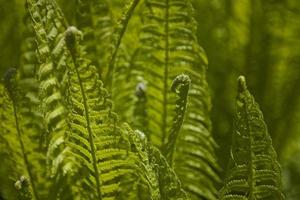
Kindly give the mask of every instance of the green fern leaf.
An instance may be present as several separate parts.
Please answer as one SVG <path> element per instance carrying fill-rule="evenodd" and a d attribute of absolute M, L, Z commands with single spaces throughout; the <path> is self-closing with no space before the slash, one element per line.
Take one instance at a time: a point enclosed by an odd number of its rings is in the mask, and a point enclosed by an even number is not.
<path fill-rule="evenodd" d="M 139 157 L 138 163 L 142 163 L 140 177 L 143 177 L 146 181 L 139 185 L 138 195 L 135 199 L 189 199 L 184 191 L 178 178 L 174 171 L 165 158 L 156 147 L 149 143 L 147 138 L 145 134 L 138 130 L 129 133 L 130 137 L 130 141 L 133 148 L 131 150 L 135 152 Z M 148 185 L 143 185 L 146 183 Z"/>
<path fill-rule="evenodd" d="M 41 112 L 39 108 L 40 104 L 39 95 L 39 83 L 36 78 L 37 60 L 35 55 L 36 45 L 34 35 L 34 31 L 32 28 L 30 23 L 31 21 L 29 14 L 27 13 L 24 18 L 25 26 L 26 27 L 24 32 L 25 38 L 22 44 L 21 48 L 22 52 L 20 64 L 18 71 L 19 75 L 18 85 L 22 88 L 21 92 L 23 97 L 21 100 L 23 105 L 26 105 L 22 109 L 23 114 L 26 119 L 26 123 L 24 123 L 25 128 L 30 128 L 32 132 L 32 136 L 34 140 L 39 141 L 39 150 L 45 151 L 46 138 L 46 134 L 45 125 L 43 122 L 43 117 Z"/>
<path fill-rule="evenodd" d="M 81 46 L 77 44 L 80 36 L 79 31 L 74 27 L 70 27 L 66 33 L 66 41 L 71 54 L 73 64 L 70 67 L 69 73 L 70 81 L 69 101 L 72 106 L 69 116 L 68 146 L 72 149 L 72 155 L 84 166 L 87 173 L 83 181 L 83 186 L 93 192 L 86 198 L 97 199 L 114 198 L 120 194 L 122 181 L 124 176 L 128 177 L 135 176 L 136 170 L 131 158 L 136 155 L 129 151 L 130 144 L 127 140 L 122 127 L 118 126 L 118 122 L 116 114 L 112 112 L 112 102 L 109 100 L 108 95 L 97 75 L 95 67 L 91 65 L 89 60 L 83 58 L 84 52 Z"/>
<path fill-rule="evenodd" d="M 186 112 L 186 117 L 180 132 L 180 136 L 175 154 L 179 156 L 174 161 L 174 168 L 182 182 L 185 189 L 193 199 L 216 199 L 217 193 L 215 185 L 219 180 L 217 173 L 219 169 L 214 151 L 216 145 L 211 135 L 211 123 L 209 117 L 210 105 L 210 101 L 206 79 L 206 70 L 207 62 L 205 54 L 203 50 L 198 44 L 196 36 L 196 28 L 195 21 L 192 15 L 193 11 L 190 1 L 186 0 L 180 0 L 145 1 L 145 11 L 143 15 L 143 23 L 142 32 L 140 38 L 141 46 L 133 69 L 142 72 L 144 78 L 147 82 L 147 103 L 146 110 L 148 117 L 150 141 L 160 148 L 168 142 L 173 124 L 172 117 L 176 115 L 175 110 L 176 103 L 170 91 L 172 82 L 178 74 L 185 73 L 190 77 L 192 83 L 190 87 L 189 97 L 189 101 Z"/>
<path fill-rule="evenodd" d="M 1 100 L 1 144 L 4 144 L 5 148 L 1 150 L 1 154 L 6 153 L 6 158 L 5 165 L 9 166 L 5 174 L 10 174 L 12 180 L 17 180 L 24 175 L 29 179 L 30 190 L 35 200 L 41 199 L 45 192 L 44 188 L 41 187 L 45 185 L 44 175 L 41 167 L 44 162 L 43 156 L 38 150 L 38 143 L 34 143 L 31 136 L 33 130 L 25 126 L 28 125 L 26 116 L 24 112 L 23 106 L 21 101 L 22 97 L 17 83 L 16 70 L 12 68 L 8 70 L 5 76 L 4 81 L 6 93 L 2 89 Z"/>
<path fill-rule="evenodd" d="M 31 17 L 31 22 L 35 35 L 37 47 L 37 58 L 38 66 L 36 71 L 36 75 L 38 78 L 40 106 L 48 134 L 47 136 L 48 158 L 49 162 L 57 162 L 53 160 L 57 157 L 57 150 L 63 145 L 65 120 L 66 111 L 64 99 L 61 94 L 65 92 L 65 74 L 67 62 L 66 63 L 67 53 L 64 39 L 64 35 L 66 24 L 62 14 L 55 1 L 43 0 L 27 0 L 27 10 Z M 54 174 L 57 169 L 53 169 Z"/>
<path fill-rule="evenodd" d="M 116 62 L 116 60 L 119 50 L 122 39 L 126 31 L 129 21 L 133 15 L 134 11 L 138 4 L 140 0 L 130 0 L 125 6 L 123 13 L 116 26 L 112 35 L 112 39 L 111 52 L 110 56 L 108 59 L 108 70 L 107 74 L 105 78 L 105 83 L 109 90 L 111 90 L 112 85 L 114 76 L 113 75 L 114 70 Z"/>
<path fill-rule="evenodd" d="M 132 91 L 134 91 L 136 86 L 134 81 L 132 81 L 134 77 L 131 70 L 132 60 L 128 54 L 126 49 L 123 45 L 122 48 L 119 53 L 117 57 L 116 64 L 113 74 L 112 86 L 111 91 L 111 96 L 114 103 L 114 107 L 116 111 L 118 111 L 119 116 L 121 121 L 125 121 L 129 123 L 130 124 L 132 124 L 132 114 L 134 111 L 134 103 L 135 96 Z"/>
<path fill-rule="evenodd" d="M 72 148 L 69 156 L 73 156 L 77 160 L 72 164 L 78 166 L 80 170 L 86 172 L 83 179 L 83 187 L 88 189 L 91 193 L 85 197 L 91 199 L 97 198 L 100 199 L 128 198 L 135 199 L 139 197 L 141 199 L 157 199 L 169 197 L 169 199 L 173 199 L 186 196 L 181 188 L 180 183 L 174 172 L 168 165 L 162 155 L 149 144 L 142 141 L 145 137 L 141 136 L 142 139 L 133 139 L 138 137 L 132 137 L 137 134 L 132 132 L 128 126 L 120 125 L 116 114 L 112 112 L 112 103 L 98 78 L 95 67 L 91 65 L 89 60 L 83 59 L 84 52 L 81 46 L 77 44 L 81 33 L 74 27 L 70 27 L 66 33 L 66 39 L 73 61 L 73 66 L 70 66 L 70 89 L 69 96 L 72 107 L 69 117 L 68 146 Z M 140 191 L 147 191 L 144 194 Z M 84 168 L 80 167 L 82 164 Z"/>
<path fill-rule="evenodd" d="M 232 200 L 239 199 L 252 200 L 256 199 L 267 200 L 284 199 L 281 189 L 281 176 L 279 163 L 277 161 L 276 153 L 272 146 L 272 142 L 267 130 L 267 127 L 263 119 L 263 115 L 253 97 L 247 89 L 246 82 L 244 77 L 240 77 L 238 80 L 238 93 L 236 105 L 236 116 L 235 129 L 233 137 L 233 144 L 231 152 L 231 165 L 227 179 L 224 186 L 220 192 L 220 199 Z"/>
<path fill-rule="evenodd" d="M 76 26 L 83 32 L 83 41 L 86 47 L 87 54 L 88 58 L 92 61 L 92 64 L 96 66 L 100 77 L 107 73 L 107 69 L 108 51 L 110 47 L 111 37 L 113 30 L 114 22 L 110 6 L 106 0 L 77 0 L 76 22 Z"/>

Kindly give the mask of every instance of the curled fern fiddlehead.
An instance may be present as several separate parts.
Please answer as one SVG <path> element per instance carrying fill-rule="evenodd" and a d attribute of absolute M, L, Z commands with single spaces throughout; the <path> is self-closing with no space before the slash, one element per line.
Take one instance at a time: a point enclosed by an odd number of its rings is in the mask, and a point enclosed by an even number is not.
<path fill-rule="evenodd" d="M 231 151 L 231 164 L 226 182 L 220 192 L 220 199 L 233 200 L 239 199 L 248 200 L 260 199 L 261 200 L 283 200 L 284 198 L 281 189 L 281 178 L 280 167 L 277 161 L 276 153 L 272 146 L 272 142 L 267 130 L 267 127 L 263 119 L 263 115 L 253 97 L 247 89 L 245 78 L 241 76 L 238 80 L 238 92 L 236 104 L 236 114 L 235 129 L 233 135 L 233 145 Z"/>
<path fill-rule="evenodd" d="M 188 93 L 191 82 L 190 78 L 186 75 L 182 74 L 182 75 L 177 76 L 174 80 L 172 84 L 171 90 L 179 96 L 179 98 L 176 102 L 176 110 L 175 112 L 176 114 L 173 120 L 173 125 L 170 130 L 169 140 L 168 141 L 165 147 L 165 151 L 166 157 L 171 166 L 173 167 L 175 148 L 176 150 L 176 145 L 182 125 L 184 120 L 187 104 Z"/>

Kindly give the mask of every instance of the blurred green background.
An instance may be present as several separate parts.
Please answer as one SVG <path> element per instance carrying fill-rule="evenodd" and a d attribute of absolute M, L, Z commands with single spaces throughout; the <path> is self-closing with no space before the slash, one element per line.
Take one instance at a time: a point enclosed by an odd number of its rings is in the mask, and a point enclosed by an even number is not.
<path fill-rule="evenodd" d="M 195 11 L 195 16 L 198 23 L 198 40 L 205 50 L 209 59 L 208 77 L 212 98 L 213 108 L 211 117 L 213 122 L 213 135 L 219 145 L 218 155 L 221 166 L 226 169 L 231 141 L 236 85 L 236 80 L 239 75 L 245 75 L 248 81 L 249 87 L 263 110 L 268 127 L 283 170 L 284 186 L 287 199 L 293 200 L 300 199 L 300 0 L 193 0 Z M 0 0 L 0 70 L 1 78 L 6 68 L 19 66 L 22 43 L 24 36 L 24 8 L 25 0 Z M 130 43 L 130 47 L 138 47 L 137 35 L 140 22 L 140 13 L 143 8 L 139 6 L 133 18 L 130 22 L 124 41 L 125 45 Z M 73 6 L 77 0 L 57 0 L 71 25 L 74 18 Z M 120 14 L 125 0 L 109 0 L 116 20 Z M 128 53 L 133 53 L 133 48 Z M 225 169 L 221 176 L 225 175 Z"/>

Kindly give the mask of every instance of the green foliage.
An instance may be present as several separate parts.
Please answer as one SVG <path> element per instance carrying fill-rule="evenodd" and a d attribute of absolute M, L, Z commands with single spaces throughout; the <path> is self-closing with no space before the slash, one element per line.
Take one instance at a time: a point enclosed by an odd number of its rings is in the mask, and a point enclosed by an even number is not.
<path fill-rule="evenodd" d="M 238 84 L 238 92 L 236 106 L 236 117 L 235 128 L 233 136 L 233 145 L 231 151 L 231 164 L 226 182 L 220 193 L 220 199 L 284 199 L 281 189 L 281 172 L 276 153 L 272 145 L 272 141 L 268 133 L 266 125 L 264 122 L 263 117 L 258 105 L 255 101 L 254 98 L 247 89 L 246 82 L 244 77 L 239 77 Z"/>
<path fill-rule="evenodd" d="M 35 132 L 33 126 L 29 126 L 26 117 L 26 108 L 22 103 L 23 96 L 16 92 L 21 89 L 16 80 L 16 69 L 12 68 L 7 71 L 4 80 L 6 91 L 2 90 L 1 109 L 2 109 L 1 116 L 1 120 L 2 140 L 4 145 L 2 152 L 9 161 L 5 167 L 10 167 L 5 170 L 11 170 L 10 179 L 16 181 L 23 175 L 29 178 L 29 183 L 32 193 L 34 199 L 40 199 L 41 196 L 45 195 L 43 185 L 46 184 L 42 175 L 44 172 L 40 169 L 42 164 L 45 162 L 44 157 L 39 151 L 39 142 L 35 143 L 31 141 L 36 137 L 37 132 Z M 2 181 L 9 185 L 14 186 L 10 183 L 11 180 Z"/>
<path fill-rule="evenodd" d="M 211 127 L 209 118 L 210 104 L 210 99 L 208 93 L 206 78 L 206 67 L 207 63 L 206 56 L 202 48 L 198 44 L 195 33 L 197 27 L 194 19 L 192 6 L 189 1 L 166 0 L 168 1 L 145 1 L 146 8 L 143 14 L 143 25 L 140 37 L 140 46 L 137 58 L 135 62 L 135 68 L 143 76 L 146 83 L 147 90 L 146 95 L 147 98 L 146 107 L 149 137 L 154 144 L 161 148 L 168 143 L 173 144 L 168 139 L 174 140 L 173 129 L 172 116 L 179 116 L 174 110 L 176 103 L 170 91 L 172 81 L 178 74 L 183 72 L 190 76 L 192 82 L 189 96 L 189 104 L 187 108 L 185 120 L 180 132 L 178 140 L 178 147 L 174 153 L 174 167 L 176 172 L 182 181 L 183 186 L 193 199 L 205 198 L 206 199 L 216 199 L 216 194 L 215 185 L 219 179 L 216 173 L 218 166 L 214 154 L 215 143 L 210 134 Z M 181 126 L 179 122 L 176 126 Z"/>
<path fill-rule="evenodd" d="M 75 24 L 79 29 L 83 31 L 83 37 L 86 48 L 87 53 L 89 58 L 96 67 L 98 67 L 98 72 L 100 76 L 104 76 L 107 72 L 107 68 L 108 52 L 110 47 L 111 41 L 111 35 L 113 31 L 114 21 L 108 2 L 105 0 L 91 0 L 93 1 L 85 0 L 76 0 L 76 11 Z"/>
<path fill-rule="evenodd" d="M 207 1 L 201 0 L 57 0 L 20 0 L 0 1 L 0 48 L 0 72 L 7 70 L 0 84 L 0 185 L 0 199 L 49 200 L 124 200 L 174 200 L 258 199 L 269 200 L 299 199 L 299 163 L 297 159 L 299 152 L 299 98 L 297 91 L 299 79 L 299 41 L 295 39 L 299 34 L 299 5 L 296 1 L 222 0 Z M 242 73 L 247 75 L 250 88 L 260 105 L 255 100 L 248 90 L 244 76 L 238 79 L 238 90 L 235 113 L 233 99 L 236 77 Z M 236 121 L 231 129 L 231 123 L 234 113 Z M 229 169 L 222 170 L 227 164 Z M 207 55 L 200 44 L 205 47 Z M 230 136 L 233 128 L 232 141 Z"/>

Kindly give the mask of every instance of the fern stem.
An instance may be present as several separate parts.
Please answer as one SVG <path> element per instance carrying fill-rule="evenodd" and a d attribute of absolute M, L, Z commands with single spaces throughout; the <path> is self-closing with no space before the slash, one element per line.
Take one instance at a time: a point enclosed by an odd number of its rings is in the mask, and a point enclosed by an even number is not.
<path fill-rule="evenodd" d="M 167 129 L 167 118 L 168 114 L 167 112 L 168 98 L 167 93 L 168 95 L 168 77 L 169 71 L 168 67 L 169 63 L 169 0 L 166 0 L 166 4 L 165 23 L 165 57 L 164 76 L 164 81 L 163 100 L 163 113 L 162 118 L 163 116 L 162 132 L 162 144 L 164 144 L 166 139 L 167 132 L 166 127 Z"/>
<path fill-rule="evenodd" d="M 114 71 L 115 63 L 119 48 L 122 41 L 124 35 L 126 31 L 129 21 L 131 18 L 134 12 L 134 11 L 138 4 L 140 0 L 132 0 L 128 5 L 125 9 L 124 13 L 119 21 L 114 33 L 112 37 L 113 37 L 113 39 L 112 44 L 113 42 L 112 50 L 111 54 L 109 58 L 108 71 L 106 76 L 105 85 L 107 86 L 106 88 L 110 91 L 112 87 L 113 79 L 113 75 L 112 75 Z"/>
<path fill-rule="evenodd" d="M 81 92 L 83 99 L 83 103 L 85 112 L 85 116 L 87 124 L 87 128 L 89 135 L 89 141 L 91 149 L 92 158 L 93 162 L 93 167 L 95 172 L 96 188 L 98 199 L 101 200 L 102 198 L 102 196 L 100 188 L 101 187 L 100 174 L 97 164 L 97 159 L 95 153 L 96 152 L 94 144 L 93 134 L 90 123 L 89 110 L 87 103 L 87 99 L 80 75 L 78 70 L 79 66 L 77 62 L 77 61 L 74 49 L 70 49 L 72 60 L 74 64 L 76 73 L 80 87 Z"/>
<path fill-rule="evenodd" d="M 34 199 L 38 200 L 39 199 L 37 193 L 37 192 L 34 181 L 33 180 L 33 175 L 31 170 L 30 169 L 29 165 L 29 161 L 25 151 L 25 147 L 23 139 L 19 125 L 19 120 L 17 114 L 16 102 L 15 102 L 14 98 L 11 98 L 12 100 L 14 116 L 15 120 L 16 128 L 20 145 L 21 146 L 21 150 L 23 158 L 27 173 L 28 173 L 29 178 L 31 187 L 32 187 L 33 195 Z"/>

